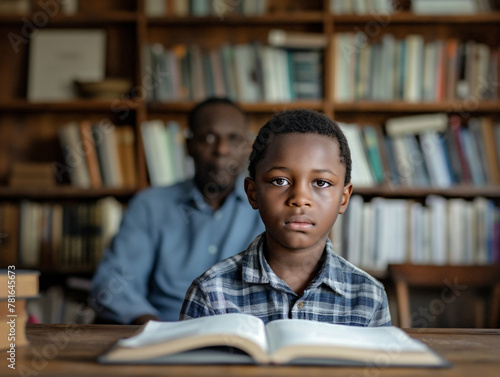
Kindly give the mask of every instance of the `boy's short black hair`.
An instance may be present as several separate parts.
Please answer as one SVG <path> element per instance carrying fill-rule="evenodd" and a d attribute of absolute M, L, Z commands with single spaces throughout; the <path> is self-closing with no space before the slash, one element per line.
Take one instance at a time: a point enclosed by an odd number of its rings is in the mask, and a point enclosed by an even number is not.
<path fill-rule="evenodd" d="M 208 106 L 216 105 L 220 104 L 224 104 L 232 107 L 239 111 L 244 117 L 246 122 L 246 115 L 242 109 L 233 101 L 228 98 L 222 97 L 210 97 L 199 103 L 189 112 L 188 117 L 188 124 L 189 130 L 191 134 L 195 131 L 196 125 L 196 118 L 198 113 L 204 108 Z"/>
<path fill-rule="evenodd" d="M 256 138 L 252 148 L 252 152 L 250 157 L 248 170 L 251 178 L 255 179 L 257 163 L 264 158 L 267 147 L 275 135 L 279 134 L 300 133 L 311 133 L 328 136 L 338 141 L 340 152 L 340 160 L 344 164 L 346 169 L 344 185 L 350 183 L 352 165 L 350 149 L 344 134 L 336 122 L 325 115 L 316 111 L 305 109 L 298 109 L 284 111 L 276 114 L 261 128 Z"/>

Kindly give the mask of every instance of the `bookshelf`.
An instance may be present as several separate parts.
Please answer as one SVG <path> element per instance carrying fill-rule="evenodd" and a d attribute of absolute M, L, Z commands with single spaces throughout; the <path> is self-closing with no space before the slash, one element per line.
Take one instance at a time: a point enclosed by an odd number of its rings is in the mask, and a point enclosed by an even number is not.
<path fill-rule="evenodd" d="M 166 14 L 146 15 L 145 10 L 146 0 L 114 0 L 86 1 L 80 0 L 78 12 L 67 16 L 57 5 L 49 12 L 33 0 L 30 13 L 16 14 L 0 14 L 0 79 L 2 86 L 0 93 L 0 203 L 19 203 L 24 200 L 53 204 L 63 203 L 93 202 L 110 195 L 124 204 L 139 190 L 150 185 L 140 126 L 146 120 L 178 121 L 182 128 L 186 126 L 187 112 L 196 104 L 195 100 L 150 101 L 146 99 L 143 51 L 147 45 L 157 43 L 167 48 L 176 44 L 197 45 L 204 51 L 216 49 L 226 43 L 237 45 L 256 41 L 266 46 L 269 32 L 275 28 L 290 32 L 317 33 L 329 41 L 322 53 L 322 98 L 272 102 L 261 99 L 254 101 L 238 101 L 249 116 L 252 130 L 256 131 L 274 112 L 286 109 L 306 107 L 323 112 L 341 122 L 362 124 L 369 123 L 381 128 L 388 119 L 408 115 L 435 113 L 458 114 L 465 117 L 487 117 L 500 122 L 500 89 L 497 84 L 494 98 L 475 100 L 469 98 L 411 102 L 401 100 L 379 101 L 370 100 L 340 101 L 335 96 L 334 85 L 336 62 L 334 39 L 340 33 L 362 31 L 369 33 L 370 42 L 377 43 L 388 33 L 400 40 L 410 34 L 422 35 L 424 40 L 455 38 L 462 41 L 473 40 L 500 49 L 500 2 L 495 0 L 493 12 L 456 15 L 417 15 L 411 12 L 411 0 L 396 0 L 393 14 L 335 14 L 330 11 L 330 0 L 298 1 L 268 0 L 266 12 L 256 15 L 245 15 L 232 12 L 242 1 L 222 1 L 230 10 L 221 14 L 176 16 L 167 5 Z M 65 161 L 58 138 L 58 131 L 69 122 L 86 120 L 97 122 L 108 118 L 117 127 L 131 125 L 135 133 L 134 158 L 137 169 L 137 181 L 134 187 L 77 188 L 70 185 L 68 177 L 51 188 L 33 187 L 14 188 L 9 186 L 9 174 L 14 162 L 40 161 L 48 163 Z M 31 102 L 27 100 L 28 75 L 30 58 L 29 35 L 36 30 L 103 29 L 107 35 L 105 77 L 126 78 L 132 82 L 132 95 L 106 100 L 74 98 L 56 102 Z M 368 200 L 377 197 L 415 200 L 423 203 L 428 195 L 438 195 L 449 199 L 463 198 L 469 201 L 481 196 L 500 203 L 500 185 L 488 183 L 484 185 L 460 184 L 446 188 L 426 187 L 391 187 L 386 184 L 355 188 L 353 192 Z M 73 267 L 41 266 L 42 272 L 90 273 L 93 269 Z M 18 237 L 19 227 L 10 227 L 12 237 Z M 6 35 L 17 35 L 15 47 Z M 500 65 L 497 60 L 496 77 L 500 76 Z"/>

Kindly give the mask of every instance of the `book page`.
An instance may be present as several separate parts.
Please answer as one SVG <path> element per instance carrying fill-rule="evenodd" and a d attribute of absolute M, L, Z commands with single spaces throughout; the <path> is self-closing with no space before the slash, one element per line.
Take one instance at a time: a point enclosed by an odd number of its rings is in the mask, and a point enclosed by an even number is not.
<path fill-rule="evenodd" d="M 206 317 L 176 322 L 169 322 L 149 321 L 140 333 L 130 338 L 118 340 L 115 349 L 122 348 L 135 349 L 144 348 L 161 344 L 174 343 L 177 339 L 180 343 L 189 344 L 196 346 L 196 339 L 212 339 L 209 345 L 214 346 L 221 346 L 236 347 L 242 349 L 248 349 L 248 347 L 242 348 L 250 342 L 262 349 L 263 353 L 267 353 L 268 349 L 267 340 L 264 324 L 259 318 L 244 314 L 235 314 L 222 315 Z"/>
<path fill-rule="evenodd" d="M 266 325 L 266 330 L 268 335 L 270 351 L 271 354 L 284 347 L 297 346 L 334 346 L 342 348 L 351 348 L 380 351 L 397 352 L 427 352 L 427 346 L 411 338 L 403 331 L 394 327 L 357 327 L 341 325 L 337 325 L 304 320 L 277 320 Z"/>

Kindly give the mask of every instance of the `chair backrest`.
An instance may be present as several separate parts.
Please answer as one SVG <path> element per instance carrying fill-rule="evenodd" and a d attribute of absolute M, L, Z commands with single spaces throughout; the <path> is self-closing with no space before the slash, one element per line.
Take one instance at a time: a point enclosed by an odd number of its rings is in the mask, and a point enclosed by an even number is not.
<path fill-rule="evenodd" d="M 410 308 L 410 300 L 409 287 L 431 287 L 447 289 L 453 292 L 453 287 L 460 287 L 464 289 L 471 287 L 476 288 L 487 288 L 491 289 L 489 304 L 490 305 L 488 325 L 491 329 L 497 327 L 500 308 L 500 264 L 490 265 L 476 265 L 468 266 L 448 265 L 444 266 L 432 265 L 392 264 L 389 267 L 389 272 L 395 284 L 399 318 L 399 323 L 401 327 L 412 328 Z M 485 308 L 484 301 L 477 299 L 474 306 L 475 314 L 475 327 L 484 327 Z M 446 296 L 443 291 L 443 297 L 448 297 Z"/>

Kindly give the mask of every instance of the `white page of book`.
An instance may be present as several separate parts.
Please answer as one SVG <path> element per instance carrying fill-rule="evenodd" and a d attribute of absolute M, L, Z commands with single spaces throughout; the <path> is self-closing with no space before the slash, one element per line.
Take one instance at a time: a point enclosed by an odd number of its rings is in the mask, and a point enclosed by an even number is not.
<path fill-rule="evenodd" d="M 267 353 L 268 349 L 265 328 L 262 321 L 258 318 L 250 315 L 240 314 L 225 314 L 225 315 L 202 317 L 195 320 L 189 320 L 174 322 L 149 321 L 141 333 L 130 338 L 119 340 L 118 345 L 122 347 L 130 347 L 134 348 L 154 344 L 167 342 L 170 340 L 192 337 L 213 335 L 228 336 L 233 335 L 245 338 L 257 344 Z M 232 344 L 228 338 L 228 345 Z"/>
<path fill-rule="evenodd" d="M 403 331 L 395 327 L 359 327 L 328 324 L 314 321 L 302 320 L 278 320 L 266 324 L 266 330 L 268 335 L 269 347 L 271 354 L 281 347 L 294 346 L 309 346 L 313 345 L 322 346 L 337 346 L 343 348 L 351 348 L 373 350 L 386 350 L 394 352 L 423 352 L 427 351 L 427 347 L 423 344 L 411 338 Z"/>

